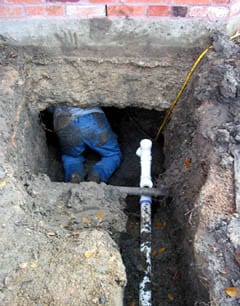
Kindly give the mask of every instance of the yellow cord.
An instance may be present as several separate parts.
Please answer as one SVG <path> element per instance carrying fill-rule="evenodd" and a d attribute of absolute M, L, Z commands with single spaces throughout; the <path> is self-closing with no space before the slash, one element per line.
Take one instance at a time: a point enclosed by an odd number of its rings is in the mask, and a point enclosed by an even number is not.
<path fill-rule="evenodd" d="M 158 141 L 157 140 L 160 134 L 167 122 L 173 110 L 180 98 L 192 75 L 195 70 L 200 62 L 209 50 L 210 49 L 214 47 L 211 45 L 203 51 L 199 56 L 191 68 L 186 77 L 183 84 L 180 89 L 176 97 L 173 101 L 168 110 L 159 128 L 155 138 L 154 137 L 154 141 Z M 238 31 L 236 34 L 229 38 L 232 40 L 233 40 L 240 36 L 240 34 Z"/>

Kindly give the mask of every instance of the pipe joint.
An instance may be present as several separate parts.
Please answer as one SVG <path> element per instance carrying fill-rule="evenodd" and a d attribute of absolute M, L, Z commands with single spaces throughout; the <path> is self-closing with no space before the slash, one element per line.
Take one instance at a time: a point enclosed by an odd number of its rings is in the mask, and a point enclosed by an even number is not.
<path fill-rule="evenodd" d="M 144 139 L 140 142 L 140 146 L 137 150 L 136 153 L 139 158 L 140 156 L 141 162 L 141 168 L 140 187 L 142 188 L 146 187 L 147 188 L 152 188 L 153 186 L 152 180 L 151 177 L 151 162 L 152 158 L 151 155 L 152 141 L 148 139 Z"/>

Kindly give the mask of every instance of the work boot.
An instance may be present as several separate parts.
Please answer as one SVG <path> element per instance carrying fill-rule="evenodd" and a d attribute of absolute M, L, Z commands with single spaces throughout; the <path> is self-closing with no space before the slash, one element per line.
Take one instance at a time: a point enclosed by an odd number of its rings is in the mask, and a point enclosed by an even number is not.
<path fill-rule="evenodd" d="M 96 172 L 90 172 L 87 177 L 87 181 L 91 181 L 93 182 L 100 183 L 100 177 L 98 173 Z"/>
<path fill-rule="evenodd" d="M 70 182 L 73 183 L 79 184 L 79 183 L 84 181 L 84 180 L 83 176 L 78 173 L 73 173 L 71 176 Z"/>

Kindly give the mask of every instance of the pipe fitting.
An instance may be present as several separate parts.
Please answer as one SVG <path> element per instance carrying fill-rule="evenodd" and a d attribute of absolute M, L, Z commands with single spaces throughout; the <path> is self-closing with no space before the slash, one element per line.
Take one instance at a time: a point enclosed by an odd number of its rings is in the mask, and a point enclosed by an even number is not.
<path fill-rule="evenodd" d="M 141 188 L 148 187 L 146 188 L 151 188 L 154 186 L 153 185 L 151 177 L 151 162 L 152 158 L 151 155 L 152 141 L 148 139 L 142 139 L 140 143 L 140 147 L 137 149 L 136 154 L 141 160 L 141 167 L 140 186 Z"/>

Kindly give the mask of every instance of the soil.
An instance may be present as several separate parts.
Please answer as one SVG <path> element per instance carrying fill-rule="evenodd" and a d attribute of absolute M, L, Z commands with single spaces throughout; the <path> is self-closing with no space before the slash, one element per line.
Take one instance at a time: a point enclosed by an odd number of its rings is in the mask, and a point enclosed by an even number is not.
<path fill-rule="evenodd" d="M 101 103 L 114 130 L 117 134 L 124 158 L 120 167 L 112 177 L 109 185 L 86 182 L 75 184 L 64 184 L 59 149 L 54 135 L 46 130 L 51 124 L 50 119 L 44 119 L 44 110 L 48 103 L 44 101 L 47 87 L 47 75 L 39 81 L 32 73 L 47 65 L 55 70 L 50 57 L 40 50 L 1 44 L 0 89 L 0 198 L 0 305 L 121 305 L 138 306 L 138 288 L 144 267 L 139 250 L 140 234 L 139 197 L 120 193 L 117 186 L 139 186 L 140 161 L 135 153 L 142 138 L 154 138 L 164 113 L 134 105 L 117 108 Z M 196 71 L 158 142 L 153 142 L 153 155 L 152 174 L 155 189 L 167 185 L 168 197 L 153 198 L 152 213 L 152 306 L 165 305 L 221 305 L 240 305 L 240 261 L 239 212 L 236 207 L 233 168 L 234 158 L 232 152 L 239 145 L 240 67 L 240 50 L 237 40 L 233 42 L 223 34 L 212 33 L 213 46 Z M 87 167 L 99 157 L 89 151 L 85 153 L 89 161 Z M 51 103 L 59 102 L 58 95 L 51 94 Z"/>

